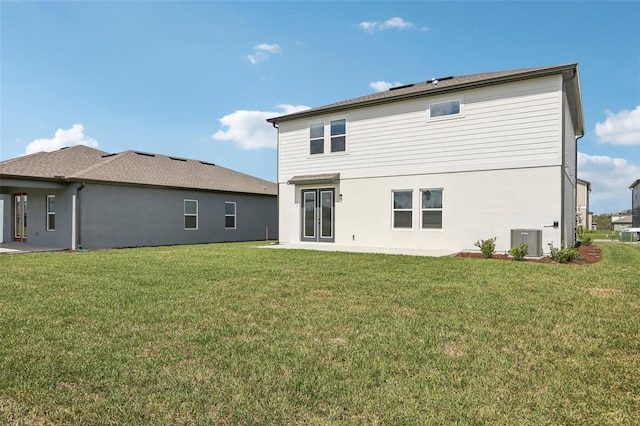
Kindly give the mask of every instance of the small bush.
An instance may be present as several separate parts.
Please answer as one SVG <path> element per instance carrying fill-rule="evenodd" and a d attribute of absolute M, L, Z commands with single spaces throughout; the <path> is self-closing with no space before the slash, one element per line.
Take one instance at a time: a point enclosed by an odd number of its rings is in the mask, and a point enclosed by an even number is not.
<path fill-rule="evenodd" d="M 484 258 L 491 258 L 495 252 L 495 248 L 496 244 L 495 244 L 497 237 L 495 237 L 485 240 L 480 240 L 476 241 L 475 246 L 480 248 Z"/>
<path fill-rule="evenodd" d="M 580 235 L 579 234 L 579 239 L 583 245 L 588 246 L 592 244 L 594 240 L 594 238 L 593 236 L 589 234 L 584 233 Z"/>
<path fill-rule="evenodd" d="M 550 256 L 553 261 L 560 263 L 568 263 L 573 261 L 578 258 L 578 249 L 575 247 L 570 247 L 562 249 L 557 248 L 550 244 L 549 243 L 551 255 Z"/>
<path fill-rule="evenodd" d="M 514 247 L 509 250 L 509 254 L 515 259 L 513 260 L 521 261 L 528 253 L 528 245 L 524 243 L 523 242 L 520 246 Z"/>

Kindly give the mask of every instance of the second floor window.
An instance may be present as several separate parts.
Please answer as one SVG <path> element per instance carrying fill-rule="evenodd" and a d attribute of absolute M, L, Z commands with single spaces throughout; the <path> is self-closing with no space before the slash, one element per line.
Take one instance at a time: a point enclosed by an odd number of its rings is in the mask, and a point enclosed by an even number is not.
<path fill-rule="evenodd" d="M 339 119 L 337 120 L 333 120 L 328 123 L 327 129 L 325 129 L 326 123 L 324 122 L 312 123 L 309 127 L 309 142 L 310 140 L 309 151 L 310 155 L 325 154 L 325 135 L 329 134 L 329 139 L 327 148 L 330 153 L 345 152 L 346 150 L 346 119 Z"/>
<path fill-rule="evenodd" d="M 310 154 L 320 154 L 324 153 L 324 123 L 315 123 L 310 125 Z"/>
<path fill-rule="evenodd" d="M 342 119 L 338 120 L 331 121 L 330 125 L 331 129 L 331 152 L 341 152 L 345 151 L 346 147 L 346 119 Z"/>

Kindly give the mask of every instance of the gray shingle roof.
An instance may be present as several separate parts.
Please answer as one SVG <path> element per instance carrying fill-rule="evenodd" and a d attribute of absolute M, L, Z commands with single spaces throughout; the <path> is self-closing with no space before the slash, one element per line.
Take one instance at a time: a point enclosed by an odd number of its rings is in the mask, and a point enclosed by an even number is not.
<path fill-rule="evenodd" d="M 530 68 L 459 76 L 444 77 L 398 87 L 389 90 L 310 109 L 290 114 L 267 119 L 268 122 L 275 123 L 324 113 L 335 112 L 358 107 L 368 106 L 443 93 L 471 88 L 504 83 L 562 73 L 570 77 L 577 68 L 577 64 L 567 64 L 554 66 Z"/>
<path fill-rule="evenodd" d="M 0 162 L 0 175 L 4 177 L 15 177 L 80 181 L 87 181 L 207 190 L 276 195 L 277 187 L 274 183 L 209 163 L 195 160 L 131 151 L 111 154 L 81 145 L 52 152 L 42 152 Z"/>

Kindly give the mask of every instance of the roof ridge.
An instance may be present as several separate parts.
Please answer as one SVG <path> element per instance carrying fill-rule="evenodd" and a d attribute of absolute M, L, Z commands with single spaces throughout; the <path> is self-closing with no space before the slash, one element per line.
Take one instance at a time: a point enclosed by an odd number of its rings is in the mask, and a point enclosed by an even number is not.
<path fill-rule="evenodd" d="M 112 161 L 123 153 L 115 153 L 113 154 L 105 154 L 109 157 L 102 156 L 100 160 L 94 164 L 84 169 L 80 170 L 69 177 L 70 178 L 81 178 L 85 174 L 95 170 L 107 164 Z"/>

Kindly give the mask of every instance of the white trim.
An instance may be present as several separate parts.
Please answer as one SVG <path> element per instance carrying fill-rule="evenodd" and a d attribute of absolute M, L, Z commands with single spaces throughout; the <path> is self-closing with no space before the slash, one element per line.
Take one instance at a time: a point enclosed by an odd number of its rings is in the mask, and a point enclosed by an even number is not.
<path fill-rule="evenodd" d="M 190 199 L 184 199 L 183 207 L 183 220 L 184 230 L 191 231 L 198 230 L 199 224 L 199 205 L 198 200 Z M 187 228 L 184 220 L 187 216 L 196 218 L 196 221 L 195 228 Z M 195 214 L 189 213 L 186 212 L 186 206 L 187 202 L 195 202 L 196 204 L 196 212 Z"/>
<path fill-rule="evenodd" d="M 425 231 L 440 231 L 444 230 L 444 207 L 445 203 L 444 199 L 445 197 L 444 193 L 444 189 L 440 187 L 441 188 L 421 188 L 419 191 L 419 209 L 420 215 L 419 220 L 420 226 L 420 230 Z M 442 198 L 441 203 L 442 207 L 434 207 L 424 208 L 422 205 L 422 194 L 426 191 L 441 191 L 441 196 Z M 427 228 L 423 227 L 423 213 L 426 211 L 441 211 L 441 226 L 438 228 Z"/>
<path fill-rule="evenodd" d="M 237 203 L 233 201 L 225 201 L 225 229 L 237 229 Z M 227 227 L 226 222 L 227 217 L 233 217 L 234 219 L 234 226 L 232 227 Z M 233 204 L 234 208 L 234 210 L 233 214 L 228 214 L 226 211 L 227 204 Z"/>
<path fill-rule="evenodd" d="M 439 100 L 435 102 L 430 102 L 427 109 L 427 121 L 436 121 L 445 120 L 464 117 L 464 96 L 458 96 L 458 97 Z M 435 117 L 431 116 L 431 111 L 432 105 L 444 104 L 445 103 L 456 102 L 454 101 L 459 101 L 459 109 L 458 113 L 452 114 L 447 114 L 436 116 Z"/>
<path fill-rule="evenodd" d="M 51 232 L 55 231 L 55 214 L 56 216 L 55 209 L 52 213 L 49 209 L 49 205 L 50 205 L 49 201 L 52 197 L 54 201 L 54 206 L 55 204 L 55 195 L 47 195 L 46 198 L 46 231 Z M 49 216 L 51 216 L 51 214 L 54 218 L 54 227 L 50 229 L 50 225 Z"/>
<path fill-rule="evenodd" d="M 414 193 L 413 189 L 395 189 L 391 191 L 391 204 L 392 208 L 391 213 L 391 229 L 394 231 L 409 231 L 413 230 L 414 221 L 413 206 L 414 202 L 413 197 L 414 197 Z M 396 209 L 394 205 L 395 200 L 394 193 L 400 193 L 403 192 L 407 192 L 411 194 L 411 209 Z M 408 211 L 411 213 L 411 227 L 395 227 L 395 212 L 397 211 L 399 212 Z"/>
<path fill-rule="evenodd" d="M 76 218 L 76 194 L 72 195 L 72 208 L 71 213 L 72 211 L 71 219 L 72 223 L 71 230 L 71 250 L 76 250 L 76 225 L 77 227 Z"/>

